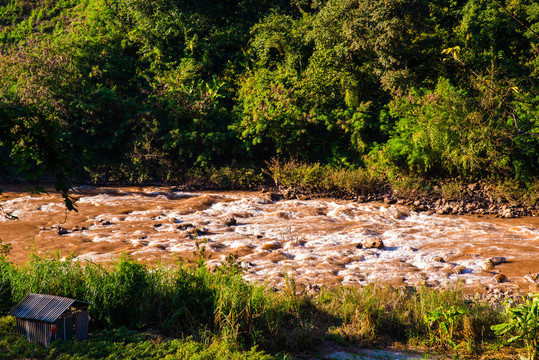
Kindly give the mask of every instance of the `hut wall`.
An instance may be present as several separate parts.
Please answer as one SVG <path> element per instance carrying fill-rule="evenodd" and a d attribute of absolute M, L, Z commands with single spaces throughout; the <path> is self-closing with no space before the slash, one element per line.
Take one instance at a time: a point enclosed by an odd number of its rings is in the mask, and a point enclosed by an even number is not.
<path fill-rule="evenodd" d="M 66 313 L 59 318 L 55 323 L 57 327 L 57 331 L 54 337 L 54 340 L 58 340 L 63 341 L 71 340 L 73 337 L 73 317 L 71 313 Z"/>
<path fill-rule="evenodd" d="M 17 324 L 18 334 L 22 336 L 26 336 L 27 340 L 34 343 L 47 347 L 50 345 L 51 339 L 51 324 L 45 322 L 34 320 L 28 319 L 24 319 L 16 318 Z"/>
<path fill-rule="evenodd" d="M 75 334 L 78 340 L 83 340 L 88 339 L 88 330 L 89 316 L 88 311 L 84 310 L 80 311 L 78 311 L 74 313 L 75 330 Z"/>

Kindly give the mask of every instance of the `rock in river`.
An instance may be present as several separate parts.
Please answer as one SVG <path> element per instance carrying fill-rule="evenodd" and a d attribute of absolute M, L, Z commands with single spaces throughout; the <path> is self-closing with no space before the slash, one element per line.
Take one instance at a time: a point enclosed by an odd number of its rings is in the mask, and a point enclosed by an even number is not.
<path fill-rule="evenodd" d="M 367 240 L 363 245 L 363 247 L 368 249 L 369 248 L 383 249 L 385 246 L 381 239 L 370 239 L 372 240 Z"/>
<path fill-rule="evenodd" d="M 505 257 L 497 256 L 495 257 L 493 257 L 488 260 L 491 264 L 495 266 L 500 264 L 505 263 L 507 262 Z"/>
<path fill-rule="evenodd" d="M 66 229 L 60 226 L 58 226 L 58 234 L 60 235 L 64 235 L 69 233 L 70 232 Z"/>

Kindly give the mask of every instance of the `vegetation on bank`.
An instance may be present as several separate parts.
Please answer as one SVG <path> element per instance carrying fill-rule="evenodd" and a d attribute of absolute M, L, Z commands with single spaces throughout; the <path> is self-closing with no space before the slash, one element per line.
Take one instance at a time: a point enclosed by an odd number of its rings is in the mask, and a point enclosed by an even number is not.
<path fill-rule="evenodd" d="M 0 181 L 54 176 L 57 190 L 63 192 L 69 209 L 75 207 L 68 195 L 70 179 L 132 183 L 164 181 L 235 188 L 255 188 L 272 180 L 277 185 L 306 192 L 355 196 L 388 187 L 400 194 L 438 193 L 452 201 L 468 191 L 466 185 L 481 180 L 493 186 L 492 202 L 514 202 L 537 206 L 539 167 L 539 60 L 539 6 L 532 0 L 395 0 L 225 0 L 221 2 L 161 0 L 8 0 L 0 5 Z M 422 288 L 411 291 L 381 287 L 324 289 L 316 296 L 307 296 L 289 280 L 285 289 L 276 293 L 259 285 L 245 283 L 234 260 L 212 273 L 203 262 L 151 269 L 125 258 L 110 266 L 36 258 L 22 268 L 0 261 L 0 309 L 7 309 L 32 290 L 92 301 L 92 327 L 114 338 L 113 328 L 156 329 L 165 336 L 194 339 L 167 343 L 171 350 L 186 351 L 206 343 L 214 346 L 201 351 L 230 351 L 226 357 L 243 356 L 254 345 L 267 352 L 304 351 L 323 338 L 372 346 L 392 344 L 425 345 L 471 357 L 490 353 L 501 340 L 490 327 L 508 321 L 508 326 L 495 328 L 497 333 L 513 333 L 512 345 L 526 346 L 529 358 L 537 352 L 535 301 L 507 315 L 478 302 L 466 302 L 455 292 Z M 156 340 L 119 332 L 131 339 L 124 346 L 153 351 Z M 7 343 L 1 357 L 27 356 Z M 60 345 L 44 356 L 59 357 L 54 351 L 79 351 Z M 12 326 L 9 319 L 2 319 L 2 326 Z M 252 356 L 267 356 L 252 349 Z"/>
<path fill-rule="evenodd" d="M 116 262 L 100 264 L 34 256 L 33 260 L 23 266 L 12 265 L 4 257 L 0 263 L 0 309 L 5 311 L 31 292 L 52 294 L 90 301 L 92 335 L 90 342 L 56 344 L 49 350 L 40 350 L 15 336 L 13 320 L 1 318 L 0 358 L 33 357 L 94 359 L 106 357 L 113 358 L 119 350 L 111 348 L 116 343 L 129 354 L 147 354 L 150 358 L 194 353 L 201 357 L 216 358 L 223 354 L 228 358 L 272 358 L 261 350 L 284 358 L 286 353 L 307 353 L 314 350 L 321 340 L 331 340 L 341 344 L 353 344 L 365 347 L 381 347 L 399 344 L 400 348 L 419 349 L 452 353 L 464 357 L 487 357 L 504 343 L 504 334 L 517 337 L 508 339 L 512 346 L 504 350 L 508 357 L 526 347 L 530 357 L 538 351 L 536 337 L 539 330 L 537 320 L 538 298 L 510 308 L 508 315 L 502 309 L 479 301 L 465 300 L 458 290 L 419 288 L 395 288 L 373 284 L 363 288 L 345 287 L 323 289 L 312 295 L 295 285 L 294 280 L 285 275 L 285 286 L 278 291 L 243 281 L 241 268 L 232 257 L 213 271 L 207 268 L 203 257 L 191 264 L 180 260 L 176 266 L 149 268 L 124 256 Z"/>
<path fill-rule="evenodd" d="M 453 179 L 436 178 L 417 175 L 408 175 L 401 174 L 393 178 L 382 177 L 362 168 L 350 169 L 336 168 L 318 163 L 310 164 L 294 161 L 282 162 L 274 160 L 267 163 L 267 167 L 264 171 L 285 198 L 316 196 L 329 196 L 368 201 L 375 200 L 408 205 L 417 211 L 431 210 L 443 214 L 451 213 L 456 214 L 470 213 L 481 214 L 494 214 L 505 217 L 513 217 L 525 215 L 539 216 L 539 182 L 526 183 L 511 179 L 484 179 L 472 181 L 461 178 Z"/>
<path fill-rule="evenodd" d="M 357 178 L 351 189 L 361 188 L 365 178 L 394 184 L 404 178 L 510 181 L 522 189 L 537 183 L 539 172 L 538 73 L 539 7 L 531 0 L 395 1 L 319 0 L 269 1 L 229 0 L 216 3 L 206 1 L 144 0 L 11 0 L 0 4 L 0 163 L 2 180 L 55 175 L 59 190 L 66 191 L 67 177 L 102 182 L 180 181 L 205 174 L 212 168 L 263 168 L 270 159 L 318 164 Z M 248 185 L 237 172 L 233 186 Z"/>
<path fill-rule="evenodd" d="M 105 359 L 115 360 L 142 359 L 175 359 L 218 360 L 224 359 L 239 360 L 261 360 L 284 359 L 286 357 L 272 356 L 254 348 L 248 351 L 242 351 L 234 348 L 234 346 L 224 341 L 217 340 L 210 343 L 197 342 L 191 339 L 171 339 L 127 329 L 123 327 L 118 329 L 94 331 L 89 340 L 81 341 L 71 341 L 63 343 L 54 342 L 50 348 L 46 349 L 34 344 L 27 342 L 25 338 L 17 336 L 15 322 L 13 317 L 1 317 L 0 322 L 0 359 L 24 359 L 28 358 L 37 359 L 82 360 Z"/>

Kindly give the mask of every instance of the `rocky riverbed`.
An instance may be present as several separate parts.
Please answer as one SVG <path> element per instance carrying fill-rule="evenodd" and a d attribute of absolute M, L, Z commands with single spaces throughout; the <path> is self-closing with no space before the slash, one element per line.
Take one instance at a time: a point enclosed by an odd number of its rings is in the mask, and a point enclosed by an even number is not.
<path fill-rule="evenodd" d="M 492 184 L 480 181 L 463 185 L 451 185 L 455 188 L 445 196 L 440 186 L 435 186 L 431 189 L 421 191 L 401 190 L 394 190 L 387 186 L 381 186 L 377 191 L 359 195 L 335 194 L 342 197 L 362 203 L 376 201 L 390 204 L 405 205 L 416 211 L 427 211 L 442 215 L 463 215 L 467 214 L 480 215 L 492 215 L 503 218 L 513 218 L 525 216 L 539 216 L 539 195 L 536 200 L 532 199 L 526 203 L 518 200 L 512 200 L 510 196 L 500 194 Z M 281 187 L 274 191 L 274 196 L 281 196 L 286 199 L 309 199 L 318 195 L 285 187 Z"/>

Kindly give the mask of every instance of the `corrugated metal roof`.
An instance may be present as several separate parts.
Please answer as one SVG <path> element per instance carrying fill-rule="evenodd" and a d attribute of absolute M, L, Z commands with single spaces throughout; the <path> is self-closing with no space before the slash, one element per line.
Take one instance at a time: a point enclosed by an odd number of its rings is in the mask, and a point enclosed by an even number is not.
<path fill-rule="evenodd" d="M 38 294 L 30 294 L 10 311 L 8 315 L 26 319 L 33 319 L 53 323 L 71 306 L 75 303 L 88 304 L 84 302 L 68 298 L 50 295 Z"/>

